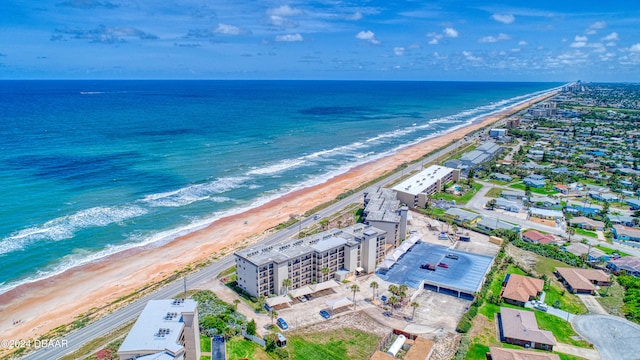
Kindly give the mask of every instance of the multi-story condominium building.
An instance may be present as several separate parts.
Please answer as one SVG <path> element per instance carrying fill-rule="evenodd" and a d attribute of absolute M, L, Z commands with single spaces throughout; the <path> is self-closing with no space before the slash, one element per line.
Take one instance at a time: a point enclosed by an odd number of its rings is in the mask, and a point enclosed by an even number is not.
<path fill-rule="evenodd" d="M 387 244 L 394 246 L 399 245 L 400 241 L 406 239 L 407 229 L 407 219 L 408 207 L 401 205 L 397 197 L 396 192 L 391 189 L 378 186 L 368 188 L 364 190 L 364 205 L 363 218 L 362 222 L 387 232 Z"/>
<path fill-rule="evenodd" d="M 151 300 L 147 304 L 118 350 L 118 355 L 122 360 L 137 359 L 165 359 L 200 360 L 200 342 L 197 303 L 194 299 L 166 299 L 164 300 Z"/>
<path fill-rule="evenodd" d="M 407 179 L 392 188 L 396 192 L 398 200 L 411 208 L 420 207 L 425 207 L 428 197 L 444 189 L 444 185 L 452 181 L 458 181 L 460 176 L 460 170 L 436 165 L 432 166 Z"/>
<path fill-rule="evenodd" d="M 300 287 L 333 279 L 341 279 L 351 274 L 360 273 L 372 273 L 378 264 L 384 260 L 386 239 L 387 233 L 383 230 L 364 224 L 357 224 L 346 228 L 329 230 L 301 239 L 293 239 L 277 245 L 251 248 L 242 250 L 235 253 L 237 280 L 238 286 L 253 296 L 280 294 L 284 291 L 283 279 L 291 279 L 290 289 L 296 289 Z"/>

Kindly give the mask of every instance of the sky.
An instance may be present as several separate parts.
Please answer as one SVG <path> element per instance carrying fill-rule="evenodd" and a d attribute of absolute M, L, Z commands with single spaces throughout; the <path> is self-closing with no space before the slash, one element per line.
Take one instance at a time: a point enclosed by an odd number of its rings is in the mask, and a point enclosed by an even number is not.
<path fill-rule="evenodd" d="M 521 1 L 431 0 L 409 1 L 387 0 L 256 1 L 236 0 L 1 0 L 0 5 L 0 79 L 303 79 L 501 81 L 553 81 L 640 82 L 640 8 L 636 0 L 608 1 L 593 0 L 573 1 L 553 0 Z"/>

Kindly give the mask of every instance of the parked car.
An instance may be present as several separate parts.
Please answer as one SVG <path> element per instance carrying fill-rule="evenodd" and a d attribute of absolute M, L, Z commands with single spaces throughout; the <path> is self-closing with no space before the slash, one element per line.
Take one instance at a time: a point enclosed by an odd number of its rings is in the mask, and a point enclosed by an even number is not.
<path fill-rule="evenodd" d="M 301 302 L 307 302 L 307 298 L 304 296 L 298 296 L 297 299 Z"/>
<path fill-rule="evenodd" d="M 546 304 L 542 303 L 536 303 L 533 307 L 538 310 L 541 311 L 546 312 L 548 310 L 548 306 Z"/>
<path fill-rule="evenodd" d="M 445 263 L 440 262 L 438 265 L 438 267 L 447 268 L 449 268 L 449 265 Z"/>
<path fill-rule="evenodd" d="M 263 307 L 264 307 L 264 308 L 267 312 L 268 313 L 272 311 L 273 309 L 273 308 L 269 306 L 269 305 L 265 303 Z"/>
<path fill-rule="evenodd" d="M 319 313 L 323 318 L 328 319 L 329 319 L 331 315 L 326 311 L 325 310 L 321 310 Z"/>
<path fill-rule="evenodd" d="M 444 257 L 451 259 L 458 260 L 459 258 L 459 256 L 454 254 L 448 254 Z"/>
<path fill-rule="evenodd" d="M 431 264 L 428 263 L 424 264 L 423 264 L 419 267 L 422 269 L 433 271 L 437 270 L 436 269 L 436 265 L 435 264 Z"/>
<path fill-rule="evenodd" d="M 288 325 L 284 319 L 282 318 L 278 318 L 276 322 L 279 327 L 283 330 L 284 330 L 288 329 Z"/>

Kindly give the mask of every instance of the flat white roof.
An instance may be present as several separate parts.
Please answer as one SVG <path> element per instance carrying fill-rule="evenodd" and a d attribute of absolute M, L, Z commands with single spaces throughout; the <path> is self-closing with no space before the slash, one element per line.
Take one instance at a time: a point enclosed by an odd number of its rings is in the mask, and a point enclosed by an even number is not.
<path fill-rule="evenodd" d="M 142 354 L 147 354 L 167 352 L 173 354 L 184 351 L 183 346 L 179 344 L 179 338 L 184 327 L 182 313 L 195 313 L 197 309 L 197 302 L 192 299 L 165 299 L 163 300 L 150 300 L 138 318 L 135 324 L 119 348 L 119 352 L 138 352 Z"/>
<path fill-rule="evenodd" d="M 425 191 L 424 190 L 431 186 L 439 180 L 447 175 L 454 170 L 454 169 L 437 165 L 433 165 L 393 187 L 393 190 L 414 195 L 414 196 Z"/>

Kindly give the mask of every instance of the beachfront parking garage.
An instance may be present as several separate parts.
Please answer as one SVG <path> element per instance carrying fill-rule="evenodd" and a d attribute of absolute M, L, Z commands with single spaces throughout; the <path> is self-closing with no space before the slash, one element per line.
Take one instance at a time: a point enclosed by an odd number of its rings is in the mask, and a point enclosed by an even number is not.
<path fill-rule="evenodd" d="M 375 273 L 383 280 L 397 284 L 403 284 L 416 289 L 426 289 L 459 297 L 473 299 L 473 293 L 479 291 L 492 264 L 493 256 L 480 255 L 462 251 L 452 250 L 445 246 L 418 242 L 393 265 L 387 270 L 380 270 Z"/>

